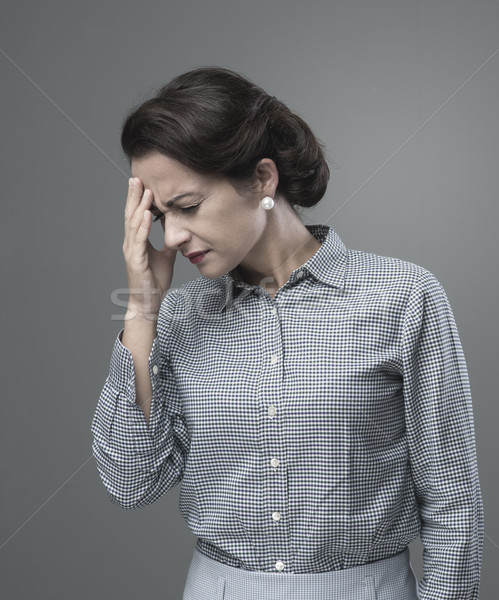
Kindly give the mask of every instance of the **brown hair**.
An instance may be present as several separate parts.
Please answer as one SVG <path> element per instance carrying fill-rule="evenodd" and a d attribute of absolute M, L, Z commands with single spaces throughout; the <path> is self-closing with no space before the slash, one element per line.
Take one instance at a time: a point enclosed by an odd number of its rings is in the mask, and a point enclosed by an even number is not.
<path fill-rule="evenodd" d="M 236 188 L 250 184 L 254 177 L 257 163 L 261 158 L 271 158 L 275 163 L 279 173 L 279 182 L 276 195 L 282 194 L 292 205 L 310 207 L 317 203 L 325 193 L 330 174 L 321 142 L 317 140 L 307 124 L 284 104 L 239 74 L 221 67 L 199 67 L 178 76 L 161 88 L 155 96 L 129 112 L 124 119 L 121 137 L 122 148 L 129 161 L 157 151 L 200 173 L 226 177 Z"/>

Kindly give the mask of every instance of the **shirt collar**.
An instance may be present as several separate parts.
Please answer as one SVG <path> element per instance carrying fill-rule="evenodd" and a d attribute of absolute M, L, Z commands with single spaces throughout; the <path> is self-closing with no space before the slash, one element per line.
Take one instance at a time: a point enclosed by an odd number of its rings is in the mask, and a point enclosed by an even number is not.
<path fill-rule="evenodd" d="M 304 225 L 307 229 L 317 240 L 321 242 L 321 246 L 314 255 L 307 260 L 303 265 L 292 272 L 288 281 L 293 282 L 312 276 L 316 279 L 330 286 L 342 289 L 344 285 L 348 256 L 348 251 L 338 234 L 330 227 L 326 225 Z M 237 297 L 255 292 L 259 287 L 244 282 L 236 268 L 219 278 L 226 293 L 222 295 L 221 311 Z"/>

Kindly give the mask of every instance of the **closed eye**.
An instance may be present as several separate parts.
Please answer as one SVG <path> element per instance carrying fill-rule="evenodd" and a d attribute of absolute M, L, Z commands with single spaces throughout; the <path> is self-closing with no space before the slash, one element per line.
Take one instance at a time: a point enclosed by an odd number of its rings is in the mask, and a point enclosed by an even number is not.
<path fill-rule="evenodd" d="M 201 203 L 199 203 L 197 204 L 185 207 L 181 207 L 179 210 L 186 213 L 192 212 L 196 210 Z"/>
<path fill-rule="evenodd" d="M 179 209 L 181 212 L 188 213 L 194 212 L 198 207 L 201 203 L 185 207 L 180 207 Z M 164 218 L 165 217 L 164 213 L 159 213 L 155 215 L 154 214 L 153 222 L 155 222 Z"/>

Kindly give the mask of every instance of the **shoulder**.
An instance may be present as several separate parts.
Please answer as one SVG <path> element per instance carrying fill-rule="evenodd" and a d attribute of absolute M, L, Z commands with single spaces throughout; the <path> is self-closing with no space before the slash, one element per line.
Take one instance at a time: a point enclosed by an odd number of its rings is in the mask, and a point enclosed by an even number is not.
<path fill-rule="evenodd" d="M 363 304 L 373 311 L 382 311 L 392 319 L 395 314 L 400 318 L 405 327 L 413 327 L 416 332 L 424 323 L 447 320 L 452 312 L 446 293 L 441 283 L 431 271 L 420 265 L 403 259 L 356 250 L 349 250 L 347 286 L 352 299 Z"/>
<path fill-rule="evenodd" d="M 402 259 L 359 250 L 348 249 L 348 257 L 347 280 L 351 286 L 360 287 L 367 289 L 389 292 L 394 291 L 405 292 L 409 295 L 417 288 L 432 290 L 442 286 L 433 273 L 421 265 Z"/>

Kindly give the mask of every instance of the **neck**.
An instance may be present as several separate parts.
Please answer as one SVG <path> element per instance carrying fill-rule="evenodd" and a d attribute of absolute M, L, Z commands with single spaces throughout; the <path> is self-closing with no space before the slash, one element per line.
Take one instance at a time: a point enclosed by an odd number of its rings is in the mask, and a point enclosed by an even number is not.
<path fill-rule="evenodd" d="M 268 214 L 268 222 L 259 241 L 238 267 L 238 271 L 247 283 L 261 286 L 272 296 L 287 282 L 292 272 L 303 264 L 317 252 L 321 245 L 319 241 L 311 235 L 287 201 L 281 199 Z"/>

